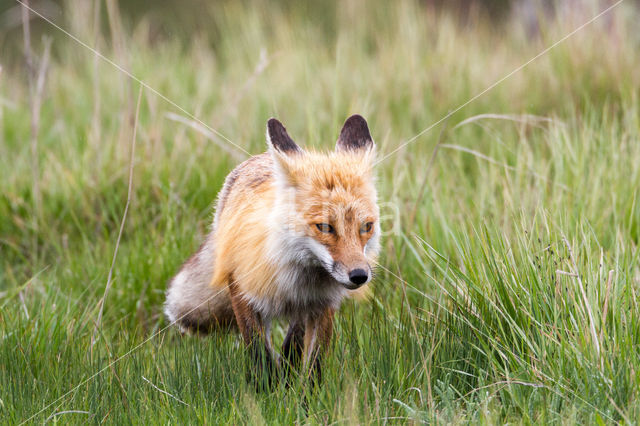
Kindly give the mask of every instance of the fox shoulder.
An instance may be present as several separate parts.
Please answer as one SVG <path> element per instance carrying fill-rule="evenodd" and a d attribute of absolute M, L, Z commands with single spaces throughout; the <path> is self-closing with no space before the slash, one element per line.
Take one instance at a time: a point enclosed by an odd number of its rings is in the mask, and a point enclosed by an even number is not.
<path fill-rule="evenodd" d="M 228 174 L 222 188 L 219 192 L 215 208 L 214 225 L 215 230 L 220 216 L 226 207 L 228 202 L 233 198 L 232 193 L 243 192 L 253 192 L 259 189 L 259 187 L 267 183 L 273 179 L 273 162 L 271 157 L 267 152 L 251 157 L 239 165 Z"/>

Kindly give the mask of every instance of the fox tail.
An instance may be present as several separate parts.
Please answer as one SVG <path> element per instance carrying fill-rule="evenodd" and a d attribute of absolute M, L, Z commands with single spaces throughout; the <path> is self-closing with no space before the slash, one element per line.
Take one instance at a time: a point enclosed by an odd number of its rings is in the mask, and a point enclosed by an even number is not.
<path fill-rule="evenodd" d="M 210 285 L 213 276 L 215 244 L 212 232 L 200 247 L 182 266 L 179 272 L 169 281 L 164 308 L 164 312 L 169 321 L 176 324 L 183 333 L 207 333 L 217 327 L 231 326 L 235 324 L 235 319 L 231 304 L 229 292 L 226 287 L 218 289 L 214 288 Z"/>

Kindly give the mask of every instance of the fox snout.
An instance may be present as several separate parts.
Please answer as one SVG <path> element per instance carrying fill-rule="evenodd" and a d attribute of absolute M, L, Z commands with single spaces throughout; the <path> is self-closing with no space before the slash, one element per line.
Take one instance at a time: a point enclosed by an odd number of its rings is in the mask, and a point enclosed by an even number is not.
<path fill-rule="evenodd" d="M 350 282 L 358 286 L 362 285 L 363 284 L 368 281 L 369 277 L 369 273 L 360 267 L 349 272 L 349 278 Z"/>
<path fill-rule="evenodd" d="M 372 275 L 372 269 L 362 247 L 366 245 L 367 238 L 364 242 L 357 238 L 348 238 L 350 232 L 342 232 L 348 236 L 341 238 L 333 234 L 319 251 L 322 255 L 318 258 L 330 259 L 324 263 L 327 270 L 333 277 L 337 281 L 349 290 L 355 290 L 369 282 Z M 364 239 L 362 235 L 358 236 Z"/>
<path fill-rule="evenodd" d="M 355 290 L 368 282 L 371 277 L 371 269 L 367 263 L 350 268 L 340 262 L 335 262 L 337 263 L 334 267 L 336 278 L 340 277 L 339 281 L 349 290 Z"/>

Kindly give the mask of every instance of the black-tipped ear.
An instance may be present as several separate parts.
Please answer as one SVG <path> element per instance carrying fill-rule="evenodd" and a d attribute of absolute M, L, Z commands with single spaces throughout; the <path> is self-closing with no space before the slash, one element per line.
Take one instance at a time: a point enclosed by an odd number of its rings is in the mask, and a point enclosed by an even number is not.
<path fill-rule="evenodd" d="M 285 154 L 288 154 L 302 151 L 300 147 L 294 142 L 288 134 L 283 124 L 275 118 L 270 118 L 267 123 L 267 141 L 275 150 Z"/>
<path fill-rule="evenodd" d="M 369 149 L 373 147 L 374 143 L 369 131 L 369 130 L 366 120 L 361 116 L 356 114 L 351 116 L 345 121 L 336 145 L 336 149 L 341 150 L 350 150 Z"/>

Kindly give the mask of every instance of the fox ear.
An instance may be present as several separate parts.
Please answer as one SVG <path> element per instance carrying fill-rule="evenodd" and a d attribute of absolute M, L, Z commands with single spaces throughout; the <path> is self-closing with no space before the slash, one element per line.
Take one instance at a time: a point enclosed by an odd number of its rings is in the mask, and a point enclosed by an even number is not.
<path fill-rule="evenodd" d="M 345 121 L 336 144 L 336 150 L 355 151 L 363 149 L 370 150 L 374 147 L 374 143 L 369 131 L 369 130 L 366 120 L 361 116 L 356 114 L 351 116 Z"/>
<path fill-rule="evenodd" d="M 267 123 L 266 137 L 270 148 L 269 150 L 273 159 L 274 165 L 274 170 L 276 181 L 281 185 L 285 187 L 296 187 L 296 180 L 293 166 L 294 162 L 289 160 L 293 157 L 303 153 L 302 149 L 291 139 L 282 123 L 274 118 L 270 118 Z"/>
<path fill-rule="evenodd" d="M 267 130 L 266 134 L 268 143 L 272 148 L 280 153 L 285 154 L 298 153 L 302 152 L 301 148 L 296 144 L 288 134 L 283 124 L 275 118 L 270 118 L 267 123 Z"/>

